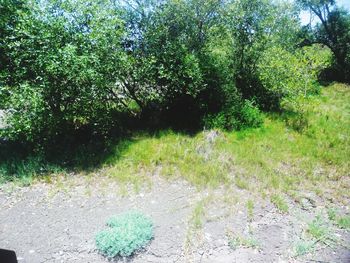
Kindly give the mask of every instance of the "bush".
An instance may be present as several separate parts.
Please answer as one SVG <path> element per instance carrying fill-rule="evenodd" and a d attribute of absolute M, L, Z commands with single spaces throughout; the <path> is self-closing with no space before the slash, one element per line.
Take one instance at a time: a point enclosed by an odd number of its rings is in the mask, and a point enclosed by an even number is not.
<path fill-rule="evenodd" d="M 320 72 L 330 64 L 330 51 L 326 48 L 321 47 L 316 45 L 317 46 L 306 47 L 293 53 L 277 46 L 271 48 L 266 50 L 261 58 L 259 65 L 259 79 L 266 89 L 279 98 L 280 103 L 281 102 L 286 99 L 292 100 L 300 96 L 306 96 L 318 92 L 319 86 L 317 82 Z"/>
<path fill-rule="evenodd" d="M 223 110 L 216 114 L 211 114 L 207 115 L 204 119 L 204 124 L 205 128 L 209 128 L 210 129 L 215 128 L 219 128 L 227 130 L 238 130 L 249 127 L 259 127 L 263 122 L 263 116 L 259 109 L 249 100 L 245 100 L 244 102 L 239 104 L 240 105 L 233 104 L 229 106 L 224 108 Z"/>
<path fill-rule="evenodd" d="M 263 116 L 259 109 L 250 101 L 249 100 L 245 100 L 241 112 L 240 122 L 241 124 L 241 128 L 248 127 L 253 127 L 255 128 L 261 126 L 263 122 Z"/>
<path fill-rule="evenodd" d="M 132 255 L 135 251 L 145 246 L 153 237 L 153 225 L 152 220 L 139 212 L 133 211 L 112 218 L 106 223 L 110 228 L 102 231 L 96 235 L 96 245 L 99 251 L 104 255 L 110 258 L 118 256 L 123 256 L 123 257 Z"/>

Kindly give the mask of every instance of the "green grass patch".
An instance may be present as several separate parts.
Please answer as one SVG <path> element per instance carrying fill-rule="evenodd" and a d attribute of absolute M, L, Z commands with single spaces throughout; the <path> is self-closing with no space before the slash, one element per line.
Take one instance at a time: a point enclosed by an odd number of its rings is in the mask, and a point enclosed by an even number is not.
<path fill-rule="evenodd" d="M 257 248 L 259 247 L 259 243 L 255 238 L 251 236 L 245 237 L 238 235 L 234 237 L 232 237 L 230 238 L 228 243 L 231 249 L 235 250 L 239 248 Z"/>
<path fill-rule="evenodd" d="M 348 216 L 340 217 L 336 220 L 337 225 L 342 228 L 344 229 L 348 229 L 349 231 L 350 227 L 350 215 L 346 215 Z"/>
<path fill-rule="evenodd" d="M 327 224 L 323 218 L 319 215 L 317 215 L 310 223 L 309 221 L 306 231 L 309 235 L 311 237 L 316 241 L 314 242 L 319 242 L 328 245 L 333 245 L 337 241 L 332 230 L 332 229 L 329 224 Z"/>
<path fill-rule="evenodd" d="M 338 215 L 337 210 L 333 208 L 331 208 L 327 210 L 328 219 L 334 223 L 334 224 L 343 229 L 345 229 L 349 230 L 350 228 L 350 215 L 343 215 L 345 216 Z"/>
<path fill-rule="evenodd" d="M 254 214 L 253 213 L 254 208 L 254 204 L 252 200 L 248 200 L 246 205 L 247 209 L 247 213 L 249 221 L 252 221 L 253 219 Z"/>
<path fill-rule="evenodd" d="M 322 220 L 320 216 L 317 216 L 313 221 L 308 224 L 308 227 L 307 232 L 314 238 L 318 240 L 323 240 L 327 237 L 329 233 L 328 228 Z"/>
<path fill-rule="evenodd" d="M 310 240 L 301 240 L 297 242 L 296 243 L 294 246 L 294 253 L 296 257 L 311 253 L 312 252 L 315 250 L 315 242 Z"/>
<path fill-rule="evenodd" d="M 203 132 L 193 137 L 183 134 L 170 131 L 164 131 L 151 137 L 147 134 L 141 134 L 135 135 L 133 139 L 123 142 L 129 146 L 120 155 L 118 152 L 119 145 L 115 150 L 118 158 L 111 157 L 107 162 L 106 174 L 125 182 L 141 182 L 149 176 L 153 174 L 157 171 L 166 178 L 177 178 L 182 177 L 196 185 L 201 186 L 216 186 L 222 183 L 228 182 L 228 178 L 229 168 L 225 159 L 220 160 L 219 152 L 215 150 L 215 145 L 211 145 L 205 141 Z"/>
<path fill-rule="evenodd" d="M 286 202 L 282 196 L 277 194 L 275 194 L 271 196 L 271 201 L 276 207 L 279 211 L 283 213 L 287 213 L 289 208 Z"/>

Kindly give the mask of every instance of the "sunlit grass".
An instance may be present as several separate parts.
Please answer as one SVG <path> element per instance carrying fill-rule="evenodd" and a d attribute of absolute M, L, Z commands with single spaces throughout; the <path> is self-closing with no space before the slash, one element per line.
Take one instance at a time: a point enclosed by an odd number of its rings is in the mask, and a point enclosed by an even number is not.
<path fill-rule="evenodd" d="M 228 166 L 224 164 L 228 161 L 226 160 L 219 161 L 219 152 L 215 151 L 214 146 L 209 146 L 205 144 L 203 136 L 201 133 L 196 136 L 192 137 L 182 134 L 177 134 L 171 131 L 165 131 L 159 134 L 151 136 L 142 134 L 136 135 L 132 140 L 123 142 L 129 145 L 117 159 L 113 156 L 107 161 L 108 167 L 106 170 L 106 174 L 126 182 L 140 181 L 158 173 L 167 178 L 177 178 L 182 177 L 194 184 L 199 186 L 208 185 L 216 186 L 220 183 L 224 183 L 228 181 Z"/>
<path fill-rule="evenodd" d="M 230 132 L 221 132 L 215 142 L 211 144 L 205 137 L 207 132 L 201 132 L 194 136 L 168 131 L 164 131 L 155 135 L 143 134 L 138 134 L 129 140 L 124 141 L 115 148 L 115 152 L 106 163 L 105 173 L 124 182 L 140 183 L 154 175 L 159 175 L 168 178 L 183 178 L 198 186 L 216 186 L 220 184 L 234 183 L 240 188 L 248 190 L 269 191 L 273 193 L 297 190 L 301 187 L 314 187 L 316 192 L 322 192 L 317 184 L 336 181 L 346 176 L 349 170 L 350 142 L 350 88 L 340 84 L 335 84 L 322 90 L 322 94 L 309 99 L 304 106 L 304 112 L 308 125 L 301 133 L 288 125 L 288 115 L 274 114 L 267 115 L 265 122 L 261 128 Z"/>

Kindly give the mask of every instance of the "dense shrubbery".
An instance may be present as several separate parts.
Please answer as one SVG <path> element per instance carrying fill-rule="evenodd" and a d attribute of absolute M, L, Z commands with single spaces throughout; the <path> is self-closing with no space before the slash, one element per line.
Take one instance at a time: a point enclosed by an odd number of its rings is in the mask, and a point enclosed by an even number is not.
<path fill-rule="evenodd" d="M 289 52 L 277 46 L 271 48 L 266 50 L 261 58 L 259 65 L 259 77 L 261 82 L 264 86 L 269 91 L 282 102 L 282 100 L 290 100 L 294 101 L 298 96 L 305 96 L 317 93 L 319 88 L 318 80 L 318 76 L 322 69 L 326 68 L 330 63 L 331 55 L 328 49 L 318 46 L 305 47 L 294 52 Z"/>
<path fill-rule="evenodd" d="M 131 120 L 151 126 L 174 125 L 182 128 L 197 127 L 220 127 L 226 129 L 236 129 L 259 126 L 262 122 L 261 110 L 279 108 L 284 100 L 292 101 L 295 97 L 317 91 L 317 79 L 319 72 L 326 64 L 327 58 L 325 49 L 320 46 L 300 49 L 298 35 L 300 28 L 297 7 L 287 2 L 273 2 L 265 0 L 209 1 L 200 0 L 164 1 L 128 1 L 123 4 L 107 1 L 56 1 L 6 0 L 0 2 L 1 17 L 0 24 L 0 100 L 0 108 L 7 110 L 7 128 L 0 132 L 8 138 L 42 145 L 51 141 L 55 138 L 87 131 L 105 138 L 112 129 L 114 133 L 127 129 Z"/>
<path fill-rule="evenodd" d="M 116 217 L 111 218 L 107 223 L 110 229 L 102 231 L 96 235 L 96 245 L 99 251 L 104 255 L 110 258 L 113 258 L 117 256 L 123 256 L 123 257 L 132 255 L 135 251 L 142 248 L 149 243 L 153 236 L 153 224 L 150 218 L 147 217 L 141 213 L 136 211 L 132 212 L 125 213 Z"/>

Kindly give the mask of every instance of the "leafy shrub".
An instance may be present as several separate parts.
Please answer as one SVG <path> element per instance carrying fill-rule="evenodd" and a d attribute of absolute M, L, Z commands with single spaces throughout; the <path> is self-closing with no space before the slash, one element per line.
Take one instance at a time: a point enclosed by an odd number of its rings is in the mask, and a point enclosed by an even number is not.
<path fill-rule="evenodd" d="M 249 100 L 245 100 L 243 104 L 238 106 L 234 104 L 227 107 L 223 109 L 223 110 L 216 114 L 207 115 L 204 119 L 204 123 L 206 128 L 219 128 L 229 130 L 238 130 L 249 127 L 259 127 L 263 122 L 263 116 L 258 108 Z"/>
<path fill-rule="evenodd" d="M 293 53 L 277 46 L 271 48 L 266 50 L 259 63 L 259 78 L 265 88 L 277 96 L 281 102 L 285 99 L 293 100 L 295 98 L 299 96 L 306 96 L 318 92 L 319 87 L 317 81 L 319 75 L 322 69 L 326 68 L 330 61 L 330 54 L 329 50 L 318 46 L 306 47 Z"/>
<path fill-rule="evenodd" d="M 102 231 L 96 235 L 96 245 L 99 251 L 104 255 L 110 258 L 118 256 L 123 256 L 123 257 L 132 255 L 135 251 L 145 246 L 153 237 L 153 225 L 152 220 L 139 212 L 134 211 L 132 212 L 128 212 L 112 218 L 106 223 L 110 228 Z"/>
<path fill-rule="evenodd" d="M 263 116 L 260 111 L 251 101 L 247 100 L 245 100 L 244 104 L 241 111 L 241 118 L 240 116 L 241 122 L 241 128 L 246 127 L 258 127 L 262 125 L 263 121 Z"/>

